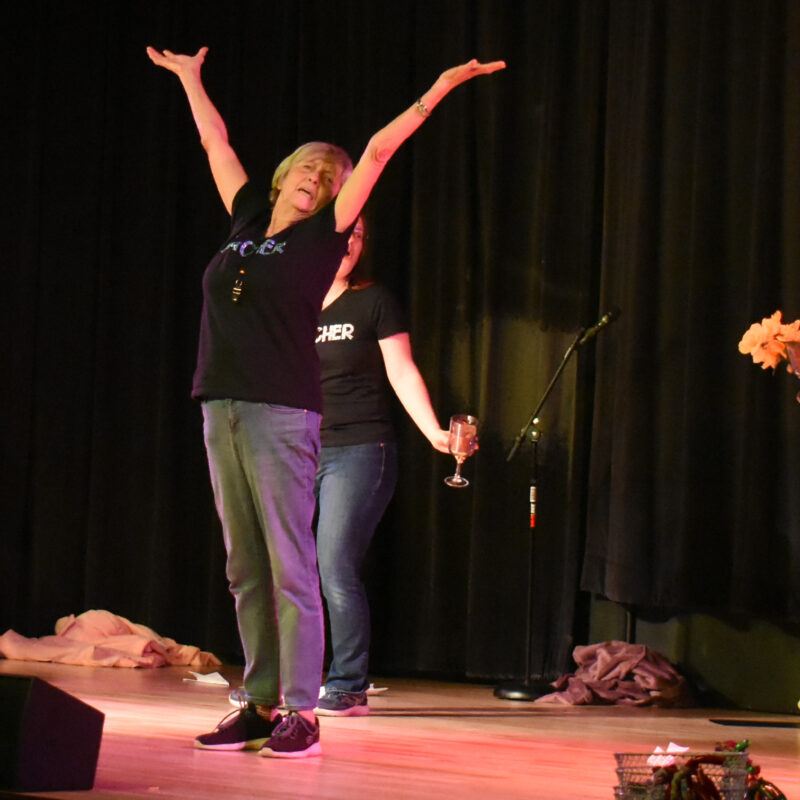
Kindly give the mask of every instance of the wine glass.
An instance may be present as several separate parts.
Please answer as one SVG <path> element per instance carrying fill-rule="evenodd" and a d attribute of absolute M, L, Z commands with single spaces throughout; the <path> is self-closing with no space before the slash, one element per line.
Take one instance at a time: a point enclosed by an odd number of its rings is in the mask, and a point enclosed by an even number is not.
<path fill-rule="evenodd" d="M 469 485 L 469 481 L 460 474 L 463 462 L 474 453 L 477 447 L 477 439 L 478 421 L 476 417 L 464 414 L 458 414 L 450 417 L 449 434 L 449 450 L 456 460 L 457 466 L 454 474 L 443 479 L 446 485 L 456 488 L 463 488 Z"/>

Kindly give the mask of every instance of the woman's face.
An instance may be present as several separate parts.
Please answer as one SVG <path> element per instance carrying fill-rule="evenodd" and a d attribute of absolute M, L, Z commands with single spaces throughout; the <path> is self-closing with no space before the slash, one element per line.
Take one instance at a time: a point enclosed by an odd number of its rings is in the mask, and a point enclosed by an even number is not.
<path fill-rule="evenodd" d="M 280 193 L 277 201 L 289 205 L 303 214 L 309 216 L 315 213 L 337 195 L 341 187 L 341 172 L 337 165 L 323 158 L 311 158 L 298 160 L 290 167 L 280 184 Z"/>
<path fill-rule="evenodd" d="M 363 218 L 359 217 L 348 241 L 348 249 L 340 264 L 339 268 L 336 275 L 337 279 L 342 280 L 346 279 L 355 267 L 358 262 L 363 248 L 364 228 Z"/>

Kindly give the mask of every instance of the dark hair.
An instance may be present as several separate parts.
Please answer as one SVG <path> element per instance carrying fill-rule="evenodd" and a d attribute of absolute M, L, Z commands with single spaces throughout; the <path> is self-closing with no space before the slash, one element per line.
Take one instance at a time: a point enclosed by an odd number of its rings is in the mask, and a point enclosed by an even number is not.
<path fill-rule="evenodd" d="M 347 278 L 349 288 L 355 290 L 366 288 L 375 282 L 371 279 L 371 273 L 369 260 L 368 233 L 370 225 L 363 209 L 356 222 L 357 226 L 360 220 L 362 224 L 362 249 L 358 260 Z"/>

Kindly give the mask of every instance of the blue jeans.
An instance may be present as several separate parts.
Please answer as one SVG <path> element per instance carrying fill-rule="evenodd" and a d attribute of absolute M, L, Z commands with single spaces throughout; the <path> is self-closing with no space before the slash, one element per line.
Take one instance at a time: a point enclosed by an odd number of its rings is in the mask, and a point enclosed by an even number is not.
<path fill-rule="evenodd" d="M 361 692 L 368 688 L 368 660 L 370 640 L 370 616 L 367 595 L 360 573 L 363 561 L 376 528 L 393 494 L 397 478 L 396 446 L 394 442 L 375 442 L 365 444 L 322 448 L 315 489 L 318 501 L 317 552 L 322 589 L 327 605 L 330 624 L 332 660 L 325 684 L 326 688 L 350 692 Z"/>
<path fill-rule="evenodd" d="M 317 467 L 320 414 L 284 406 L 229 400 L 203 402 L 204 434 L 216 506 L 221 521 L 227 553 L 226 572 L 234 599 L 238 625 L 245 658 L 244 687 L 253 702 L 277 707 L 283 694 L 286 706 L 292 710 L 312 709 L 316 705 L 323 665 L 324 629 L 312 523 L 314 512 L 314 479 Z"/>

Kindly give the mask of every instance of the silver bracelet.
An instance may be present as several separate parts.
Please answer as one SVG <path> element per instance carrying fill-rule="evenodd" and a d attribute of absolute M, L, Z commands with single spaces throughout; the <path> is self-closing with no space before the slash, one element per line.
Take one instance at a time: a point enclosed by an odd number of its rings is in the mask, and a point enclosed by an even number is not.
<path fill-rule="evenodd" d="M 424 118 L 428 118 L 430 115 L 430 111 L 420 98 L 415 104 L 415 108 L 420 115 Z"/>

